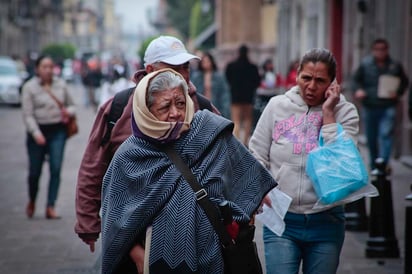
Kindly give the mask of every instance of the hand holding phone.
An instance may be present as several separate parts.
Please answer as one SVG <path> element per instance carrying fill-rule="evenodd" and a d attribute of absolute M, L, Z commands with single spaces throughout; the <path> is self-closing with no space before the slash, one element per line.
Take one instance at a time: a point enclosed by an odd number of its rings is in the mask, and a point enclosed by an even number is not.
<path fill-rule="evenodd" d="M 335 78 L 331 83 L 327 89 L 325 93 L 325 98 L 327 99 L 329 96 L 338 95 L 340 94 L 340 86 Z"/>
<path fill-rule="evenodd" d="M 340 86 L 335 78 L 331 83 L 325 92 L 325 100 L 323 104 L 322 109 L 325 114 L 327 112 L 332 114 L 335 107 L 339 102 L 340 98 L 340 93 L 341 91 Z"/>

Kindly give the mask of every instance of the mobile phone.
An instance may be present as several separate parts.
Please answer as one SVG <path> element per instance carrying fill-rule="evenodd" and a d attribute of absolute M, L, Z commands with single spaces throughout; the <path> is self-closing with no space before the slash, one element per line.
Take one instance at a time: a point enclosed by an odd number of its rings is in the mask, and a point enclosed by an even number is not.
<path fill-rule="evenodd" d="M 335 77 L 326 90 L 324 96 L 324 101 L 327 99 L 328 95 L 328 93 L 327 92 L 330 87 L 335 84 L 338 84 L 337 81 L 336 77 Z"/>

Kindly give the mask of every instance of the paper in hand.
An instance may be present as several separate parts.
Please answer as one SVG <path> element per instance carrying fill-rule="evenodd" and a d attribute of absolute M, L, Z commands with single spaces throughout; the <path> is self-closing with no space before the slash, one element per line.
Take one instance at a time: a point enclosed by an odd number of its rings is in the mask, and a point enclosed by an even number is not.
<path fill-rule="evenodd" d="M 268 193 L 271 203 L 272 207 L 270 207 L 265 204 L 263 206 L 263 212 L 256 215 L 255 219 L 263 224 L 267 227 L 273 232 L 280 237 L 283 233 L 285 228 L 284 218 L 292 200 L 292 198 L 278 189 L 275 188 Z"/>
<path fill-rule="evenodd" d="M 378 97 L 380 98 L 384 98 L 388 99 L 392 98 L 396 98 L 398 89 L 400 84 L 400 78 L 396 76 L 390 75 L 382 75 L 379 77 L 378 88 Z"/>

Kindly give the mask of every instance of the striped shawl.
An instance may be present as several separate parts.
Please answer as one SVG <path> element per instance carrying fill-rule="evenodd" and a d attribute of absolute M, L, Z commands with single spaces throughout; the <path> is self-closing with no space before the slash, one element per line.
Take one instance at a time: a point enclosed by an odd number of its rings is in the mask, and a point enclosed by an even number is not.
<path fill-rule="evenodd" d="M 194 192 L 165 153 L 153 144 L 131 135 L 118 149 L 104 178 L 102 198 L 102 246 L 103 252 L 102 273 L 115 273 L 120 264 L 136 241 L 145 231 L 149 224 L 153 226 L 150 254 L 150 273 L 223 273 L 223 264 L 218 237 L 202 209 L 196 201 Z M 207 191 L 210 199 L 216 203 L 228 200 L 237 221 L 248 222 L 264 196 L 276 183 L 269 173 L 231 133 L 233 126 L 231 122 L 206 110 L 195 113 L 190 129 L 185 133 L 172 145 L 191 169 L 197 179 Z"/>

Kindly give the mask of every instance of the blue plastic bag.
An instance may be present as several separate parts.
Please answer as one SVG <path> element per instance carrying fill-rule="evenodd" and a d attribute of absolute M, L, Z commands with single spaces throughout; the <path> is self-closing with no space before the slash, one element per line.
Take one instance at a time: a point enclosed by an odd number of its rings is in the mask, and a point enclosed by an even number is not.
<path fill-rule="evenodd" d="M 324 144 L 322 133 L 319 136 L 319 147 L 311 151 L 308 155 L 306 168 L 306 172 L 313 184 L 316 193 L 321 203 L 326 204 L 331 204 L 346 198 L 351 194 L 357 191 L 368 184 L 368 173 L 363 160 L 359 151 L 352 139 L 346 135 L 341 125 L 337 123 L 338 129 L 338 133 L 336 139 Z"/>

